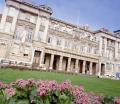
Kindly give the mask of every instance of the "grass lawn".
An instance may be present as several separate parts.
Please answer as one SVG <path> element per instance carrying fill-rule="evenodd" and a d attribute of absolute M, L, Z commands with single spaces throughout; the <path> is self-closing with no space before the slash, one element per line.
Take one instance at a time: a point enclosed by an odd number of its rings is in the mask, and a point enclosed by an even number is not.
<path fill-rule="evenodd" d="M 69 80 L 73 83 L 71 84 L 78 85 L 83 85 L 86 91 L 91 92 L 93 92 L 99 94 L 113 96 L 120 96 L 120 81 L 113 80 L 107 79 L 102 79 L 94 77 L 85 76 L 81 75 L 69 75 L 60 73 L 48 72 L 31 71 L 23 71 L 7 69 L 0 69 L 0 81 L 2 81 L 8 83 L 12 81 L 16 81 L 15 80 L 20 78 L 25 79 L 32 78 L 36 79 L 51 80 L 55 80 L 59 82 L 62 82 L 66 80 Z"/>

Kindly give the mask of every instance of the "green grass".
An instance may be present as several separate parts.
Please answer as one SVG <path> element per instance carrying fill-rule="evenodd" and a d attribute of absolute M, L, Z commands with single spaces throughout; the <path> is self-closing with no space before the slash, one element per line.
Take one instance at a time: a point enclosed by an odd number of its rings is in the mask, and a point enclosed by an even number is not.
<path fill-rule="evenodd" d="M 7 69 L 0 69 L 0 81 L 2 81 L 8 83 L 12 81 L 16 81 L 14 80 L 21 78 L 25 79 L 32 78 L 36 79 L 51 80 L 55 80 L 59 82 L 62 82 L 66 80 L 69 80 L 73 83 L 71 84 L 78 85 L 83 85 L 86 91 L 89 92 L 93 92 L 99 94 L 113 96 L 120 96 L 120 81 L 113 80 L 107 79 L 102 79 L 94 77 L 85 76 L 81 75 L 71 75 L 59 73 L 50 72 L 46 72 L 32 71 L 23 71 Z"/>

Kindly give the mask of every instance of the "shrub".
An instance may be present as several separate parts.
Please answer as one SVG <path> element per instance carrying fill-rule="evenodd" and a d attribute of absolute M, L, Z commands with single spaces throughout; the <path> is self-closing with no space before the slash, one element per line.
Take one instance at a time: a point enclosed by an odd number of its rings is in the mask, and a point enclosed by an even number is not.
<path fill-rule="evenodd" d="M 120 104 L 120 100 L 119 98 L 105 97 L 99 96 L 92 93 L 86 93 L 84 90 L 83 86 L 74 86 L 69 82 L 71 81 L 66 81 L 60 84 L 55 81 L 50 81 L 36 80 L 30 79 L 26 80 L 20 79 L 18 80 L 16 80 L 16 81 L 9 84 L 6 84 L 2 82 L 0 82 L 0 96 L 1 100 L 0 104 L 102 104 L 100 103 L 106 104 L 110 104 L 114 103 L 116 104 Z"/>

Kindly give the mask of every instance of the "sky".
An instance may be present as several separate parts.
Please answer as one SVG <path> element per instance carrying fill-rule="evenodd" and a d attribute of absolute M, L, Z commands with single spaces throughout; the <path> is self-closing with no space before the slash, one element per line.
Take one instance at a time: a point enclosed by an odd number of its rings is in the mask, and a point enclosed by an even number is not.
<path fill-rule="evenodd" d="M 29 2 L 33 2 L 41 5 L 42 4 L 46 4 L 52 8 L 53 10 L 53 14 L 52 16 L 59 19 L 63 20 L 70 23 L 75 24 L 82 26 L 85 25 L 89 25 L 92 31 L 93 30 L 97 30 L 104 27 L 105 28 L 111 30 L 109 31 L 114 31 L 120 29 L 120 0 L 28 0 Z M 0 0 L 0 13 L 3 10 L 4 2 L 6 0 Z"/>

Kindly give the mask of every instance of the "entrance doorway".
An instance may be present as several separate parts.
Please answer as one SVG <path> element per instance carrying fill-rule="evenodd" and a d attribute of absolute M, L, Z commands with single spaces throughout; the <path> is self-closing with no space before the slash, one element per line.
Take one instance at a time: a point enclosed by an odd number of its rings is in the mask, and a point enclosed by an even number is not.
<path fill-rule="evenodd" d="M 79 62 L 79 73 L 82 73 L 83 71 L 83 61 L 81 59 Z"/>
<path fill-rule="evenodd" d="M 60 56 L 56 55 L 54 57 L 53 66 L 53 70 L 57 70 L 59 66 L 59 64 Z"/>
<path fill-rule="evenodd" d="M 39 66 L 40 60 L 41 51 L 35 51 L 34 55 L 33 64 L 32 66 L 35 67 Z"/>
<path fill-rule="evenodd" d="M 101 75 L 104 75 L 105 73 L 105 64 L 101 64 Z"/>

